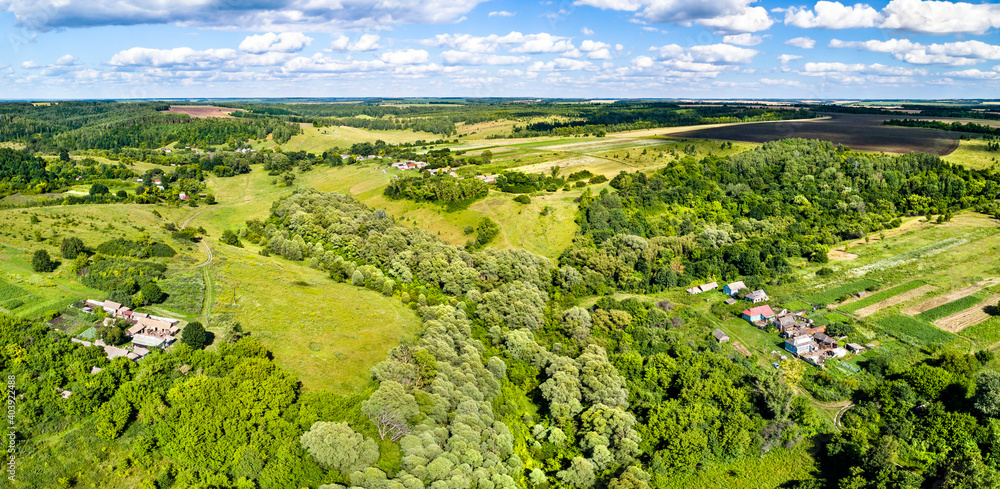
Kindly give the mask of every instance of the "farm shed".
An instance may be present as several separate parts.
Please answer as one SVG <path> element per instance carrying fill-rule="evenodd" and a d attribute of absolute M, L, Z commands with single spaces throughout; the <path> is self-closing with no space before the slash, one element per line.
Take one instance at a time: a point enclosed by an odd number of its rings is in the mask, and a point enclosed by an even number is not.
<path fill-rule="evenodd" d="M 739 290 L 747 288 L 743 281 L 737 281 L 726 285 L 723 288 L 723 293 L 724 293 L 730 296 L 735 296 Z"/>
<path fill-rule="evenodd" d="M 724 333 L 724 332 L 719 329 L 715 329 L 712 334 L 716 338 L 718 342 L 722 343 L 730 341 L 730 337 Z"/>

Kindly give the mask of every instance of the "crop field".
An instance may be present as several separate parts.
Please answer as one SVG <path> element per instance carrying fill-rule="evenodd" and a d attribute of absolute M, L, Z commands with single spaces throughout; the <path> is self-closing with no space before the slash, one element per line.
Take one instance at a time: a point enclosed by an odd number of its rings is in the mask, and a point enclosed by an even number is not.
<path fill-rule="evenodd" d="M 846 294 L 854 294 L 869 287 L 878 285 L 877 281 L 870 279 L 864 279 L 836 287 L 812 294 L 804 298 L 805 301 L 816 304 L 830 304 Z"/>
<path fill-rule="evenodd" d="M 680 475 L 661 481 L 655 486 L 664 489 L 705 489 L 722 487 L 737 489 L 764 489 L 789 487 L 788 482 L 814 479 L 814 473 L 817 469 L 811 453 L 812 446 L 811 442 L 803 442 L 792 448 L 778 448 L 758 457 L 750 457 L 740 462 L 712 465 L 685 475 Z"/>
<path fill-rule="evenodd" d="M 230 114 L 240 109 L 211 106 L 176 106 L 172 105 L 165 113 L 175 113 L 186 114 L 193 118 L 207 118 L 211 117 L 226 118 L 232 117 Z"/>
<path fill-rule="evenodd" d="M 294 372 L 307 389 L 347 394 L 358 391 L 370 381 L 369 367 L 386 356 L 391 348 L 415 336 L 420 324 L 416 314 L 396 299 L 345 284 L 332 282 L 327 274 L 301 264 L 277 258 L 265 258 L 246 250 L 220 244 L 213 248 L 217 259 L 212 266 L 212 274 L 216 283 L 213 316 L 208 328 L 217 335 L 223 334 L 220 319 L 238 321 L 273 352 L 278 363 Z"/>
<path fill-rule="evenodd" d="M 886 308 L 905 303 L 911 300 L 925 295 L 937 289 L 937 286 L 926 284 L 928 285 L 922 285 L 916 288 L 902 292 L 894 296 L 856 310 L 855 314 L 862 318 L 870 316 Z"/>
<path fill-rule="evenodd" d="M 992 280 L 979 282 L 938 296 L 905 309 L 902 312 L 909 315 L 917 315 L 934 308 L 976 293 L 981 290 L 984 286 L 992 285 L 996 281 Z"/>
<path fill-rule="evenodd" d="M 904 315 L 890 315 L 876 322 L 885 332 L 897 338 L 906 343 L 916 346 L 939 343 L 947 343 L 957 338 L 954 335 L 936 328 L 932 325 L 923 321 Z"/>
<path fill-rule="evenodd" d="M 822 139 L 845 145 L 855 150 L 906 153 L 913 151 L 942 155 L 951 154 L 959 145 L 960 133 L 932 129 L 884 126 L 881 122 L 898 116 L 843 114 L 832 114 L 829 118 L 821 119 L 743 124 L 692 130 L 672 134 L 677 137 L 729 140 L 761 143 L 774 140 L 791 138 Z"/>
<path fill-rule="evenodd" d="M 947 303 L 925 311 L 915 317 L 928 322 L 933 322 L 937 320 L 964 310 L 974 306 L 989 297 L 989 293 L 985 291 L 980 291 L 975 293 Z"/>
<path fill-rule="evenodd" d="M 874 293 L 866 297 L 850 303 L 838 308 L 839 310 L 852 313 L 858 310 L 872 305 L 895 296 L 926 285 L 927 283 L 920 280 L 915 280 L 910 282 Z"/>
<path fill-rule="evenodd" d="M 1000 300 L 1000 294 L 995 294 L 988 297 L 984 300 L 966 309 L 937 320 L 934 324 L 945 330 L 953 332 L 959 332 L 970 326 L 981 323 L 987 320 L 991 317 L 991 309 L 995 308 Z"/>

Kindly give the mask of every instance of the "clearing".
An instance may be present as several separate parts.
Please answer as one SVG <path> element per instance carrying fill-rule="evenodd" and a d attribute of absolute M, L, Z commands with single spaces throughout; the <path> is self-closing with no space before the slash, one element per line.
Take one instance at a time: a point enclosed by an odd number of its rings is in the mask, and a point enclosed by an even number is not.
<path fill-rule="evenodd" d="M 240 109 L 211 106 L 176 106 L 172 105 L 165 113 L 178 114 L 186 114 L 193 118 L 208 118 L 212 117 L 225 118 L 231 118 L 231 113 Z"/>

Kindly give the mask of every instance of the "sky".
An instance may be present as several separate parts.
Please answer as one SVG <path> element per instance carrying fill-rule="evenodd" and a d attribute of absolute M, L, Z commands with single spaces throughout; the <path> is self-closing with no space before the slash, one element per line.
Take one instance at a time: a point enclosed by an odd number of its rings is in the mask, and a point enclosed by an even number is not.
<path fill-rule="evenodd" d="M 898 0 L 854 4 L 825 1 L 797 3 L 780 0 L 581 0 L 526 1 L 495 0 L 0 0 L 0 99 L 256 97 L 451 97 L 648 98 L 939 99 L 1000 97 L 1000 3 Z"/>

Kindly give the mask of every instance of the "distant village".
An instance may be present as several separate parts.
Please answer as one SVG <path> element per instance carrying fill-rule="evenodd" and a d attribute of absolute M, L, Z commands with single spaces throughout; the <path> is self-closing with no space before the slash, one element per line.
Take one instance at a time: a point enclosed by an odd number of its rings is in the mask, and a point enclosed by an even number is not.
<path fill-rule="evenodd" d="M 776 314 L 769 305 L 765 304 L 746 309 L 741 314 L 741 318 L 758 328 L 767 331 L 771 325 L 776 328 L 780 337 L 785 339 L 784 350 L 816 366 L 822 367 L 828 358 L 843 358 L 850 353 L 859 353 L 867 348 L 854 342 L 841 346 L 837 339 L 826 335 L 826 325 L 816 325 L 814 321 L 805 316 L 806 311 L 791 311 L 784 309 Z M 757 304 L 770 301 L 769 297 L 763 289 L 759 289 L 741 294 L 741 291 L 749 290 L 743 281 L 738 281 L 725 285 L 721 292 L 729 296 L 724 302 L 728 305 L 736 304 L 740 296 L 752 304 Z M 718 289 L 718 283 L 712 282 L 686 289 L 687 294 L 695 295 Z M 727 342 L 731 339 L 721 329 L 715 329 L 712 335 L 720 342 Z"/>

